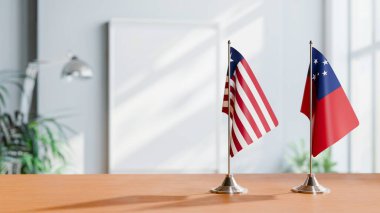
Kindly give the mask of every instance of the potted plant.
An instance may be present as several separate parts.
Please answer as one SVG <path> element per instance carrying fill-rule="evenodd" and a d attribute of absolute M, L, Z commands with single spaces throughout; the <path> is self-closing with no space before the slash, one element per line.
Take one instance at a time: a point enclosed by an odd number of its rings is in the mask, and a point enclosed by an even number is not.
<path fill-rule="evenodd" d="M 12 85 L 18 87 L 22 92 L 23 88 L 21 81 L 28 76 L 13 72 L 0 72 L 0 173 L 5 174 L 30 174 L 53 173 L 60 173 L 66 164 L 64 147 L 67 147 L 67 133 L 74 131 L 72 129 L 58 121 L 58 117 L 51 117 L 35 116 L 30 119 L 24 119 L 26 115 L 17 110 L 12 114 L 4 111 L 9 97 L 8 85 Z"/>
<path fill-rule="evenodd" d="M 292 143 L 287 156 L 287 166 L 285 170 L 286 172 L 305 173 L 309 172 L 309 151 L 306 147 L 304 139 L 297 143 Z M 332 158 L 331 148 L 329 148 L 312 160 L 312 165 L 313 171 L 317 173 L 332 173 L 336 172 L 335 168 L 337 164 Z"/>

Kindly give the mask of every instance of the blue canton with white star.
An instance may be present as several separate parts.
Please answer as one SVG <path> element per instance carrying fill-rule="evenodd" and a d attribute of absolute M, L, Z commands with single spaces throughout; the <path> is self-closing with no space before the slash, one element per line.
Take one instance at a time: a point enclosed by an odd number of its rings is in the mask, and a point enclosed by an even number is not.
<path fill-rule="evenodd" d="M 230 62 L 230 78 L 232 78 L 236 70 L 237 64 L 243 59 L 245 58 L 237 51 L 237 50 L 232 47 L 231 46 L 230 51 L 231 55 L 229 56 L 231 57 Z"/>
<path fill-rule="evenodd" d="M 337 89 L 341 86 L 332 68 L 329 63 L 323 55 L 323 54 L 319 52 L 316 48 L 312 48 L 312 69 L 313 73 L 312 78 L 315 85 L 316 91 L 316 95 L 318 100 L 322 99 L 324 97 Z"/>

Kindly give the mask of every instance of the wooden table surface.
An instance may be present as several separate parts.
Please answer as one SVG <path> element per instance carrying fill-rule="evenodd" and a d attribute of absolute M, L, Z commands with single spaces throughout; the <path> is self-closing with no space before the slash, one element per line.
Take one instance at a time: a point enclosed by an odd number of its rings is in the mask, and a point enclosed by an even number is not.
<path fill-rule="evenodd" d="M 290 188 L 303 182 L 307 175 L 291 174 L 254 174 L 234 175 L 238 183 L 249 190 L 248 194 L 242 195 L 222 195 L 210 194 L 208 190 L 220 184 L 225 175 L 206 174 L 208 175 L 26 175 L 0 176 L 0 212 L 135 212 L 259 212 L 316 212 L 320 213 L 331 212 L 380 212 L 380 174 L 318 174 L 317 177 L 320 183 L 332 190 L 331 194 L 323 195 L 314 195 L 291 193 Z"/>

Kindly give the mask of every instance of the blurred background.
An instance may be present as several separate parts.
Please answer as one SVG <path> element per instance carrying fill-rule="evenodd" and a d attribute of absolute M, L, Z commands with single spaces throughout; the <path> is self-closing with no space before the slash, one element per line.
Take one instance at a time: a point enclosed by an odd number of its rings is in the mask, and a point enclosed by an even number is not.
<path fill-rule="evenodd" d="M 279 121 L 279 127 L 232 158 L 232 171 L 236 173 L 264 173 L 303 172 L 307 170 L 309 121 L 299 112 L 309 61 L 309 40 L 313 40 L 315 47 L 325 54 L 347 94 L 360 121 L 360 126 L 315 160 L 315 172 L 338 172 L 371 173 L 380 171 L 380 138 L 379 131 L 380 107 L 379 88 L 380 50 L 380 2 L 376 0 L 237 0 L 233 1 L 219 0 L 155 0 L 0 0 L 0 36 L 1 168 L 1 173 L 71 173 L 80 174 L 103 173 L 225 173 L 227 168 L 227 116 L 221 113 L 222 99 L 227 63 L 227 40 L 231 40 L 233 46 L 242 53 L 255 73 Z"/>

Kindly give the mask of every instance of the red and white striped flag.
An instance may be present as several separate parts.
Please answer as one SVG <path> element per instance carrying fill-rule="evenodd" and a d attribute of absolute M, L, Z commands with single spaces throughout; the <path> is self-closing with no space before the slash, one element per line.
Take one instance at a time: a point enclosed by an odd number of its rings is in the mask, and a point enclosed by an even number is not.
<path fill-rule="evenodd" d="M 278 121 L 268 101 L 255 76 L 244 57 L 235 49 L 231 47 L 230 76 L 230 115 L 232 123 L 230 153 L 232 157 L 238 152 L 258 139 L 278 125 Z M 227 74 L 222 111 L 228 114 L 228 76 Z"/>

